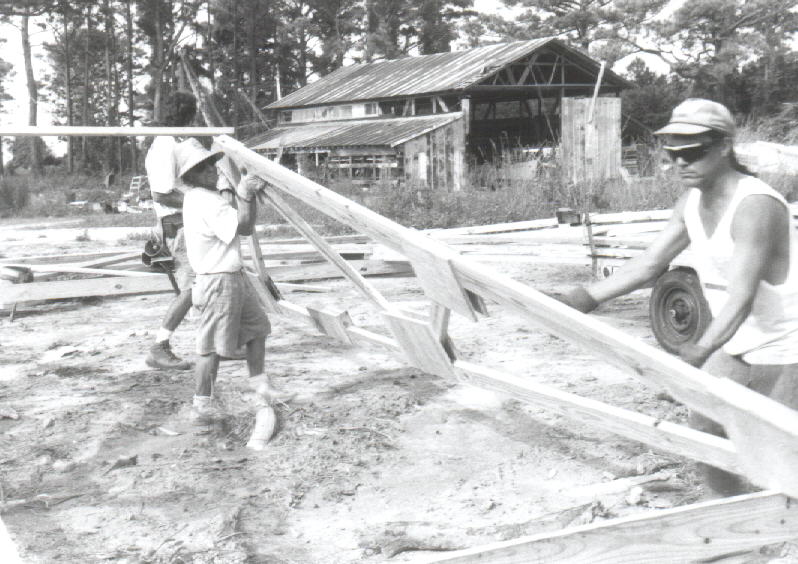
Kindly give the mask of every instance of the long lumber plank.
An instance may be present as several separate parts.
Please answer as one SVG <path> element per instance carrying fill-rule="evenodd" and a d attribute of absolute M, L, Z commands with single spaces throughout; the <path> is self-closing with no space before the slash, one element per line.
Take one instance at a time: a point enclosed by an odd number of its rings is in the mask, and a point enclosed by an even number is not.
<path fill-rule="evenodd" d="M 733 472 L 740 473 L 735 449 L 731 441 L 625 409 L 616 407 L 510 374 L 457 359 L 454 363 L 455 370 L 465 381 L 509 395 L 516 399 L 542 407 L 587 424 L 591 427 L 609 431 L 624 437 L 639 441 L 664 451 L 694 459 Z"/>
<path fill-rule="evenodd" d="M 494 224 L 451 228 L 429 230 L 425 231 L 436 238 L 444 238 L 448 236 L 461 235 L 468 235 L 502 233 L 557 228 L 559 225 L 555 217 L 542 219 Z"/>
<path fill-rule="evenodd" d="M 29 264 L 22 262 L 17 263 L 13 262 L 3 263 L 4 266 L 20 266 L 28 268 L 33 272 L 48 273 L 63 273 L 84 274 L 135 277 L 144 277 L 159 276 L 158 272 L 138 270 L 126 270 L 84 267 L 71 264 Z"/>
<path fill-rule="evenodd" d="M 455 259 L 455 267 L 466 288 L 505 305 L 536 324 L 571 342 L 582 345 L 609 362 L 656 386 L 667 389 L 678 401 L 722 423 L 737 450 L 741 469 L 753 481 L 759 485 L 794 495 L 798 492 L 798 477 L 794 470 L 798 464 L 798 412 L 725 378 L 714 377 L 685 363 L 678 358 L 644 343 L 590 316 L 584 315 L 530 287 L 461 258 Z"/>
<path fill-rule="evenodd" d="M 262 194 L 263 198 L 267 201 L 309 241 L 317 248 L 318 252 L 340 271 L 341 275 L 349 280 L 360 292 L 364 296 L 382 310 L 390 309 L 390 306 L 385 298 L 346 260 L 309 225 L 274 189 L 267 186 Z"/>
<path fill-rule="evenodd" d="M 604 225 L 609 224 L 615 224 L 642 223 L 656 221 L 667 221 L 672 216 L 672 210 L 652 210 L 636 212 L 623 212 L 599 214 L 591 213 L 589 216 L 591 223 Z"/>
<path fill-rule="evenodd" d="M 130 127 L 84 126 L 34 126 L 11 125 L 7 126 L 0 126 L 0 136 L 18 137 L 23 136 L 201 136 L 234 135 L 236 130 L 231 127 L 148 127 L 144 126 Z"/>
<path fill-rule="evenodd" d="M 325 263 L 312 263 L 300 265 L 289 265 L 271 266 L 266 269 L 273 278 L 286 281 L 317 280 L 341 278 L 342 274 L 336 267 Z M 359 272 L 365 276 L 400 274 L 410 275 L 412 271 L 408 263 L 404 263 L 369 260 L 347 261 Z"/>
<path fill-rule="evenodd" d="M 132 294 L 159 293 L 172 291 L 172 287 L 166 275 L 155 277 L 121 277 L 39 282 L 24 284 L 19 284 L 3 287 L 2 300 L 2 307 L 8 307 L 16 303 L 56 299 L 64 299 L 95 296 L 114 296 Z"/>
<path fill-rule="evenodd" d="M 3 286 L 0 296 L 0 308 L 8 308 L 15 304 L 20 304 L 28 302 L 61 299 L 70 299 L 97 296 L 110 297 L 137 294 L 152 294 L 172 292 L 173 288 L 165 275 L 143 277 L 116 277 L 40 282 Z M 327 291 L 327 287 L 309 286 L 303 289 L 302 284 L 281 283 L 277 282 L 278 288 L 286 290 Z"/>
<path fill-rule="evenodd" d="M 430 563 L 463 564 L 483 563 L 500 564 L 647 564 L 726 561 L 722 557 L 736 555 L 770 544 L 792 540 L 798 537 L 798 506 L 785 496 L 771 491 L 757 493 L 701 503 L 588 525 L 459 551 L 426 561 Z"/>
<path fill-rule="evenodd" d="M 716 378 L 599 321 L 576 311 L 526 285 L 492 271 L 484 265 L 456 255 L 451 260 L 452 266 L 464 288 L 501 303 L 556 335 L 583 346 L 605 359 L 658 386 L 666 388 L 677 400 L 717 420 L 724 425 L 737 450 L 740 466 L 750 479 L 761 486 L 798 496 L 798 474 L 794 470 L 798 465 L 798 413 L 725 378 Z M 444 253 L 448 247 L 416 231 L 408 229 L 257 154 L 231 138 L 221 136 L 216 142 L 231 158 L 245 164 L 275 186 L 334 218 L 374 238 L 383 244 L 398 251 L 416 244 L 427 250 L 436 248 Z"/>

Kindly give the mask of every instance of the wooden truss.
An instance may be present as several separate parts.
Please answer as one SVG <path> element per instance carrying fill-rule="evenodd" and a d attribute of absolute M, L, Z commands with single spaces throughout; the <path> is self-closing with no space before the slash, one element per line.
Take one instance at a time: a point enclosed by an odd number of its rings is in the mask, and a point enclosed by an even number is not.
<path fill-rule="evenodd" d="M 592 317 L 581 314 L 527 286 L 466 258 L 427 234 L 404 227 L 261 156 L 230 137 L 222 136 L 215 141 L 237 166 L 254 172 L 270 183 L 260 200 L 274 205 L 381 312 L 392 338 L 355 326 L 345 312 L 316 310 L 291 303 L 259 286 L 258 291 L 267 310 L 305 320 L 316 329 L 344 343 L 375 343 L 402 354 L 411 365 L 433 374 L 473 383 L 664 450 L 740 474 L 769 491 L 600 523 L 454 553 L 437 560 L 443 562 L 574 562 L 709 561 L 758 546 L 798 537 L 798 520 L 789 496 L 798 496 L 798 413 L 737 383 L 707 374 L 662 351 L 638 341 Z M 725 425 L 729 440 L 572 394 L 494 369 L 458 359 L 447 333 L 450 310 L 475 320 L 486 311 L 484 300 L 496 301 L 560 337 L 586 347 L 600 357 L 628 371 L 645 382 L 666 389 L 675 399 Z M 381 296 L 356 270 L 347 267 L 281 196 L 290 195 L 407 257 L 432 308 L 426 318 L 404 312 Z"/>
<path fill-rule="evenodd" d="M 658 448 L 743 475 L 768 491 L 600 523 L 452 553 L 437 561 L 466 563 L 477 562 L 527 563 L 532 562 L 608 562 L 715 561 L 755 547 L 798 537 L 798 522 L 790 496 L 798 496 L 798 413 L 725 378 L 716 378 L 569 307 L 461 255 L 431 235 L 403 227 L 350 200 L 255 153 L 230 137 L 222 136 L 215 140 L 237 166 L 253 171 L 271 183 L 260 200 L 274 206 L 342 276 L 346 277 L 381 312 L 392 337 L 355 326 L 346 312 L 309 308 L 287 301 L 271 281 L 256 240 L 250 241 L 258 282 L 255 286 L 267 311 L 305 320 L 319 331 L 346 344 L 374 343 L 404 355 L 411 365 L 442 377 L 451 377 L 491 389 Z M 451 310 L 474 320 L 486 312 L 484 300 L 496 301 L 554 334 L 590 349 L 598 356 L 626 370 L 647 383 L 666 389 L 675 399 L 723 424 L 730 439 L 721 438 L 556 389 L 518 376 L 458 359 L 446 331 Z M 402 311 L 379 294 L 363 277 L 362 270 L 347 261 L 309 226 L 282 197 L 291 195 L 407 257 L 430 303 L 430 314 L 424 318 Z M 168 291 L 168 282 L 161 276 L 117 277 L 78 282 L 110 286 L 105 289 L 128 293 L 128 286 L 160 284 L 158 291 Z M 118 269 L 125 256 L 116 255 L 75 261 L 68 266 L 79 271 Z M 31 283 L 10 287 L 32 299 L 52 298 L 59 282 L 49 282 L 46 291 Z M 157 132 L 147 127 L 105 134 L 151 135 Z M 67 298 L 76 291 L 67 280 L 58 290 Z M 469 238 L 480 230 L 466 229 L 452 235 Z M 50 133 L 39 129 L 16 134 L 65 134 L 64 130 Z"/>

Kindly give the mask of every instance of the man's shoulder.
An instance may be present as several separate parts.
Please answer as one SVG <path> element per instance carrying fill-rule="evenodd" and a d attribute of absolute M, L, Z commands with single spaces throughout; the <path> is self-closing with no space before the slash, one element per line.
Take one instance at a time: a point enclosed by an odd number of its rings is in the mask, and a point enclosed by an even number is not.
<path fill-rule="evenodd" d="M 204 209 L 209 208 L 213 208 L 224 205 L 229 205 L 219 192 L 198 187 L 185 186 L 186 192 L 184 202 L 184 207 L 190 204 L 193 205 L 199 205 Z"/>
<path fill-rule="evenodd" d="M 177 142 L 174 137 L 168 136 L 156 136 L 153 140 L 146 154 L 145 160 L 152 160 L 154 159 L 159 160 L 167 158 L 171 158 L 171 152 L 176 144 Z"/>

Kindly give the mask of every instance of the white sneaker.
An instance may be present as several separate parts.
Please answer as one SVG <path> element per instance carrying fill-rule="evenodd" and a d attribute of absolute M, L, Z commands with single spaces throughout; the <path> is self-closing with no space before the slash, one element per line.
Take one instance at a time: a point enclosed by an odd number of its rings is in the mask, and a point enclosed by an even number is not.
<path fill-rule="evenodd" d="M 264 450 L 274 434 L 276 427 L 276 415 L 271 405 L 258 410 L 256 415 L 255 424 L 249 440 L 246 445 L 247 448 L 259 451 Z"/>

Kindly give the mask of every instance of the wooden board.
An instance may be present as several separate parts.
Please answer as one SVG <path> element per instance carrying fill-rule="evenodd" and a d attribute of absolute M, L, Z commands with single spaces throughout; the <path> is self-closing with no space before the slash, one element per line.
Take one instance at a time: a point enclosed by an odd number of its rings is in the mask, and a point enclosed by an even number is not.
<path fill-rule="evenodd" d="M 148 127 L 144 126 L 132 127 L 86 126 L 36 126 L 11 125 L 7 126 L 0 126 L 0 137 L 43 136 L 172 136 L 201 136 L 234 135 L 236 130 L 231 127 Z"/>
<path fill-rule="evenodd" d="M 691 505 L 593 524 L 455 552 L 445 556 L 431 559 L 426 562 L 454 564 L 488 563 L 495 564 L 643 564 L 702 562 L 730 562 L 722 558 L 754 550 L 764 545 L 793 540 L 798 536 L 798 505 L 785 496 L 770 491 Z"/>
<path fill-rule="evenodd" d="M 433 301 L 472 320 L 477 320 L 474 305 L 456 277 L 451 265 L 451 258 L 458 253 L 451 251 L 445 252 L 437 248 L 428 248 L 416 240 L 407 244 L 403 248 L 403 252 L 411 262 L 415 275 L 426 296 Z"/>
<path fill-rule="evenodd" d="M 583 422 L 592 428 L 611 432 L 630 439 L 639 441 L 661 450 L 693 459 L 733 472 L 740 472 L 735 448 L 729 440 L 690 429 L 681 425 L 659 420 L 652 417 L 565 392 L 537 382 L 471 363 L 459 360 L 454 363 L 455 372 L 464 381 L 509 395 L 518 400 L 551 410 L 572 419 Z"/>
<path fill-rule="evenodd" d="M 714 377 L 683 362 L 678 358 L 644 343 L 591 317 L 578 312 L 528 286 L 459 257 L 453 265 L 465 287 L 503 304 L 558 336 L 587 348 L 600 357 L 651 384 L 665 389 L 680 402 L 722 423 L 726 428 L 739 454 L 740 467 L 749 478 L 759 485 L 794 495 L 798 494 L 798 475 L 793 471 L 798 464 L 798 412 L 748 389 L 727 379 Z M 793 449 L 783 445 L 797 445 Z"/>
<path fill-rule="evenodd" d="M 444 239 L 449 236 L 460 235 L 507 233 L 518 231 L 532 231 L 546 229 L 559 228 L 556 218 L 545 218 L 543 219 L 533 220 L 474 226 L 440 229 L 427 230 L 426 233 L 436 238 L 440 238 Z"/>
<path fill-rule="evenodd" d="M 0 307 L 8 308 L 15 304 L 34 301 L 75 298 L 95 296 L 117 296 L 133 294 L 141 294 L 171 292 L 173 289 L 166 275 L 154 277 L 126 277 L 96 278 L 77 280 L 38 282 L 8 286 L 3 288 Z"/>
<path fill-rule="evenodd" d="M 314 264 L 277 266 L 266 268 L 270 275 L 277 280 L 291 281 L 335 279 L 344 277 L 335 266 L 323 263 L 312 263 Z M 351 265 L 363 276 L 391 275 L 412 275 L 412 270 L 408 263 L 364 260 L 360 261 L 350 261 Z"/>
<path fill-rule="evenodd" d="M 727 379 L 716 378 L 597 320 L 582 314 L 510 278 L 491 271 L 488 267 L 460 255 L 449 259 L 459 282 L 465 289 L 503 304 L 554 334 L 580 345 L 656 386 L 666 388 L 678 401 L 717 420 L 725 426 L 738 453 L 739 466 L 751 480 L 761 486 L 798 496 L 798 430 L 798 413 Z M 388 247 L 401 251 L 419 240 L 409 230 L 257 154 L 230 138 L 216 140 L 232 158 L 241 161 L 275 186 L 334 218 L 365 233 Z M 442 244 L 425 237 L 425 248 L 430 249 Z"/>
<path fill-rule="evenodd" d="M 621 99 L 613 97 L 601 97 L 596 99 L 594 105 L 591 99 L 568 97 L 562 99 L 561 124 L 561 145 L 562 159 L 569 174 L 569 180 L 576 183 L 620 177 L 621 154 L 622 152 L 620 130 L 621 126 Z M 594 106 L 593 119 L 588 121 L 588 116 L 591 106 Z"/>
<path fill-rule="evenodd" d="M 356 326 L 346 326 L 345 330 L 347 334 L 352 341 L 359 344 L 375 344 L 386 348 L 395 352 L 401 352 L 402 350 L 399 344 L 396 340 L 390 338 Z M 307 308 L 284 299 L 277 302 L 281 314 L 292 319 L 297 319 L 310 324 L 313 328 L 318 329 L 316 320 Z M 266 290 L 257 284 L 255 288 L 261 300 L 264 299 L 262 295 Z"/>
<path fill-rule="evenodd" d="M 327 310 L 308 307 L 307 311 L 319 331 L 320 332 L 345 344 L 352 345 L 353 343 L 351 336 L 347 333 L 347 328 L 353 325 L 348 312 L 335 312 Z"/>
<path fill-rule="evenodd" d="M 322 256 L 339 269 L 341 275 L 349 280 L 361 294 L 381 309 L 388 309 L 389 305 L 383 296 L 347 261 L 296 212 L 288 204 L 275 189 L 266 186 L 262 195 L 261 202 L 267 201 L 304 236 L 313 244 Z"/>
<path fill-rule="evenodd" d="M 439 336 L 429 322 L 416 319 L 395 311 L 385 311 L 383 315 L 411 365 L 426 372 L 444 377 L 451 377 L 455 376 L 452 364 L 452 360 L 444 348 Z"/>
<path fill-rule="evenodd" d="M 0 294 L 0 309 L 7 309 L 16 304 L 59 299 L 72 299 L 97 296 L 106 297 L 142 294 L 153 294 L 173 292 L 173 287 L 165 275 L 143 277 L 116 276 L 112 277 L 40 282 L 3 286 L 3 290 Z M 287 290 L 303 290 L 302 284 L 290 284 L 278 283 L 278 287 Z M 326 291 L 329 289 L 316 286 L 309 286 L 306 291 Z"/>

